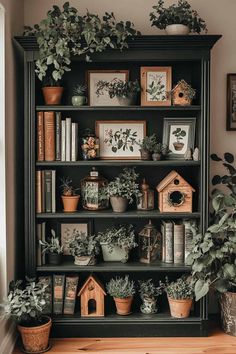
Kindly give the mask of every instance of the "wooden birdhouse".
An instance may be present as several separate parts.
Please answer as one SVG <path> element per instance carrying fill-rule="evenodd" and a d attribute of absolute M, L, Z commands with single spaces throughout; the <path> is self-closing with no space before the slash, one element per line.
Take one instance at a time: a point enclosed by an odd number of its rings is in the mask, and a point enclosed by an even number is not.
<path fill-rule="evenodd" d="M 192 213 L 192 193 L 195 192 L 194 188 L 186 181 L 177 172 L 173 170 L 158 184 L 156 188 L 159 194 L 158 203 L 160 212 L 187 212 Z"/>
<path fill-rule="evenodd" d="M 98 279 L 91 275 L 88 278 L 77 295 L 81 297 L 81 317 L 103 317 L 104 315 L 104 297 L 106 294 L 103 286 L 99 281 Z"/>
<path fill-rule="evenodd" d="M 184 80 L 182 80 L 177 83 L 177 85 L 172 89 L 171 93 L 172 101 L 173 105 L 177 105 L 184 106 L 191 105 L 193 99 L 196 93 L 196 91 Z"/>

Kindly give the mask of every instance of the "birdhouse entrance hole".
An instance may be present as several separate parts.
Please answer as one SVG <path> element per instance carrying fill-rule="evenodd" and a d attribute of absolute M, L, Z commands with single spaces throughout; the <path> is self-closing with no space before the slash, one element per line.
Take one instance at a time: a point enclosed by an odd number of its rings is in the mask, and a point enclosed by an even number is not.
<path fill-rule="evenodd" d="M 169 194 L 169 201 L 170 205 L 175 206 L 181 206 L 179 205 L 183 204 L 184 200 L 184 194 L 179 191 L 174 191 Z"/>
<path fill-rule="evenodd" d="M 88 312 L 89 316 L 91 314 L 96 313 L 96 300 L 94 299 L 90 299 L 88 302 Z"/>
<path fill-rule="evenodd" d="M 183 92 L 179 92 L 179 95 L 178 95 L 181 99 L 184 95 L 184 93 Z"/>

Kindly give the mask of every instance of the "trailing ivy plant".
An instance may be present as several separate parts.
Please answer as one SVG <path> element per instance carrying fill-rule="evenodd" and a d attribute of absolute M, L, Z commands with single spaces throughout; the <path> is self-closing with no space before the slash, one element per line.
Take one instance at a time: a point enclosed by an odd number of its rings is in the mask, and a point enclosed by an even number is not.
<path fill-rule="evenodd" d="M 135 29 L 130 21 L 121 21 L 117 22 L 113 12 L 104 14 L 101 19 L 98 15 L 93 14 L 88 11 L 85 15 L 81 15 L 75 7 L 70 6 L 69 2 L 65 2 L 62 9 L 55 5 L 47 13 L 47 17 L 33 27 L 26 26 L 24 35 L 32 35 L 36 36 L 39 47 L 39 58 L 36 62 L 36 72 L 41 82 L 45 77 L 49 78 L 50 85 L 55 85 L 63 76 L 65 72 L 70 70 L 71 57 L 77 55 L 85 55 L 87 62 L 91 60 L 91 55 L 95 52 L 102 52 L 108 48 L 117 49 L 121 50 L 128 47 L 127 39 L 141 33 Z"/>

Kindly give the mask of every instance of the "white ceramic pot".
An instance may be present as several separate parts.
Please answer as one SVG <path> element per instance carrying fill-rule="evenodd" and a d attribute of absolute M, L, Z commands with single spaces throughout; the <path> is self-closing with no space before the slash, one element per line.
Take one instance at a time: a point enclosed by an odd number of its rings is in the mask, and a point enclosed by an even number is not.
<path fill-rule="evenodd" d="M 166 26 L 165 30 L 168 35 L 188 35 L 190 31 L 189 27 L 185 25 L 179 24 L 174 24 Z"/>
<path fill-rule="evenodd" d="M 74 259 L 74 264 L 79 266 L 94 265 L 96 264 L 96 258 L 93 256 L 75 256 Z"/>
<path fill-rule="evenodd" d="M 126 251 L 120 247 L 118 246 L 113 245 L 111 253 L 108 247 L 108 244 L 104 243 L 101 242 L 102 253 L 103 255 L 103 260 L 106 262 L 113 261 L 126 262 L 128 259 L 128 255 Z"/>

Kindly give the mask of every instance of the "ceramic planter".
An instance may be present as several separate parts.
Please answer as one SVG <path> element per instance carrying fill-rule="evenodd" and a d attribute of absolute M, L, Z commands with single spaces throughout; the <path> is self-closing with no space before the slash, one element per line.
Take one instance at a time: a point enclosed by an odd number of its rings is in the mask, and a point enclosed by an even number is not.
<path fill-rule="evenodd" d="M 181 151 L 183 149 L 184 145 L 184 143 L 178 142 L 174 142 L 173 145 L 175 150 L 177 151 Z"/>
<path fill-rule="evenodd" d="M 127 251 L 116 245 L 114 245 L 112 246 L 112 250 L 110 253 L 107 243 L 103 243 L 101 242 L 102 253 L 103 255 L 103 259 L 105 262 L 114 261 L 123 262 L 127 262 L 128 258 L 128 254 Z"/>
<path fill-rule="evenodd" d="M 127 315 L 131 314 L 131 307 L 133 299 L 133 296 L 131 296 L 127 298 L 115 298 L 114 296 L 115 305 L 116 303 L 117 314 L 122 315 Z"/>
<path fill-rule="evenodd" d="M 112 196 L 111 198 L 110 196 L 110 201 L 112 208 L 114 212 L 122 213 L 125 212 L 128 206 L 128 199 L 124 197 Z"/>
<path fill-rule="evenodd" d="M 137 96 L 136 92 L 135 94 L 132 94 L 126 97 L 121 97 L 117 96 L 118 101 L 121 107 L 122 106 L 130 106 L 135 104 L 136 102 Z"/>
<path fill-rule="evenodd" d="M 221 316 L 221 322 L 222 328 L 224 332 L 231 335 L 236 336 L 236 293 L 232 292 L 227 292 L 222 294 L 220 298 Z"/>
<path fill-rule="evenodd" d="M 74 259 L 74 264 L 79 266 L 90 265 L 94 265 L 96 264 L 96 260 L 95 256 L 75 256 Z"/>
<path fill-rule="evenodd" d="M 162 156 L 160 153 L 153 153 L 152 156 L 152 160 L 155 161 L 160 161 Z"/>
<path fill-rule="evenodd" d="M 141 159 L 142 160 L 151 160 L 151 154 L 148 150 L 142 149 L 138 150 L 140 151 Z"/>
<path fill-rule="evenodd" d="M 51 253 L 51 252 L 47 254 L 47 256 L 48 264 L 55 265 L 60 265 L 62 262 L 62 252 L 61 254 L 55 253 Z"/>
<path fill-rule="evenodd" d="M 153 314 L 157 312 L 157 303 L 156 299 L 150 298 L 144 298 L 143 301 L 142 305 L 140 307 L 141 312 L 145 314 Z"/>
<path fill-rule="evenodd" d="M 49 344 L 49 339 L 50 331 L 52 324 L 51 318 L 47 316 L 44 316 L 45 320 L 45 324 L 33 327 L 27 327 L 20 325 L 17 326 L 19 332 L 20 332 L 24 349 L 26 353 L 42 353 L 47 351 L 50 349 Z"/>
<path fill-rule="evenodd" d="M 176 300 L 169 297 L 168 298 L 171 316 L 175 318 L 185 318 L 189 317 L 190 312 L 192 304 L 193 299 L 186 299 Z"/>
<path fill-rule="evenodd" d="M 42 89 L 45 102 L 46 105 L 56 105 L 60 104 L 64 88 L 62 87 L 43 87 Z"/>
<path fill-rule="evenodd" d="M 75 106 L 81 106 L 87 104 L 87 97 L 83 96 L 72 96 L 72 105 Z"/>
<path fill-rule="evenodd" d="M 66 212 L 76 212 L 77 210 L 77 208 L 80 197 L 81 196 L 78 195 L 74 196 L 61 196 L 63 204 L 63 211 Z"/>
<path fill-rule="evenodd" d="M 190 31 L 189 27 L 185 25 L 179 24 L 174 24 L 166 26 L 165 30 L 168 35 L 188 35 Z"/>

